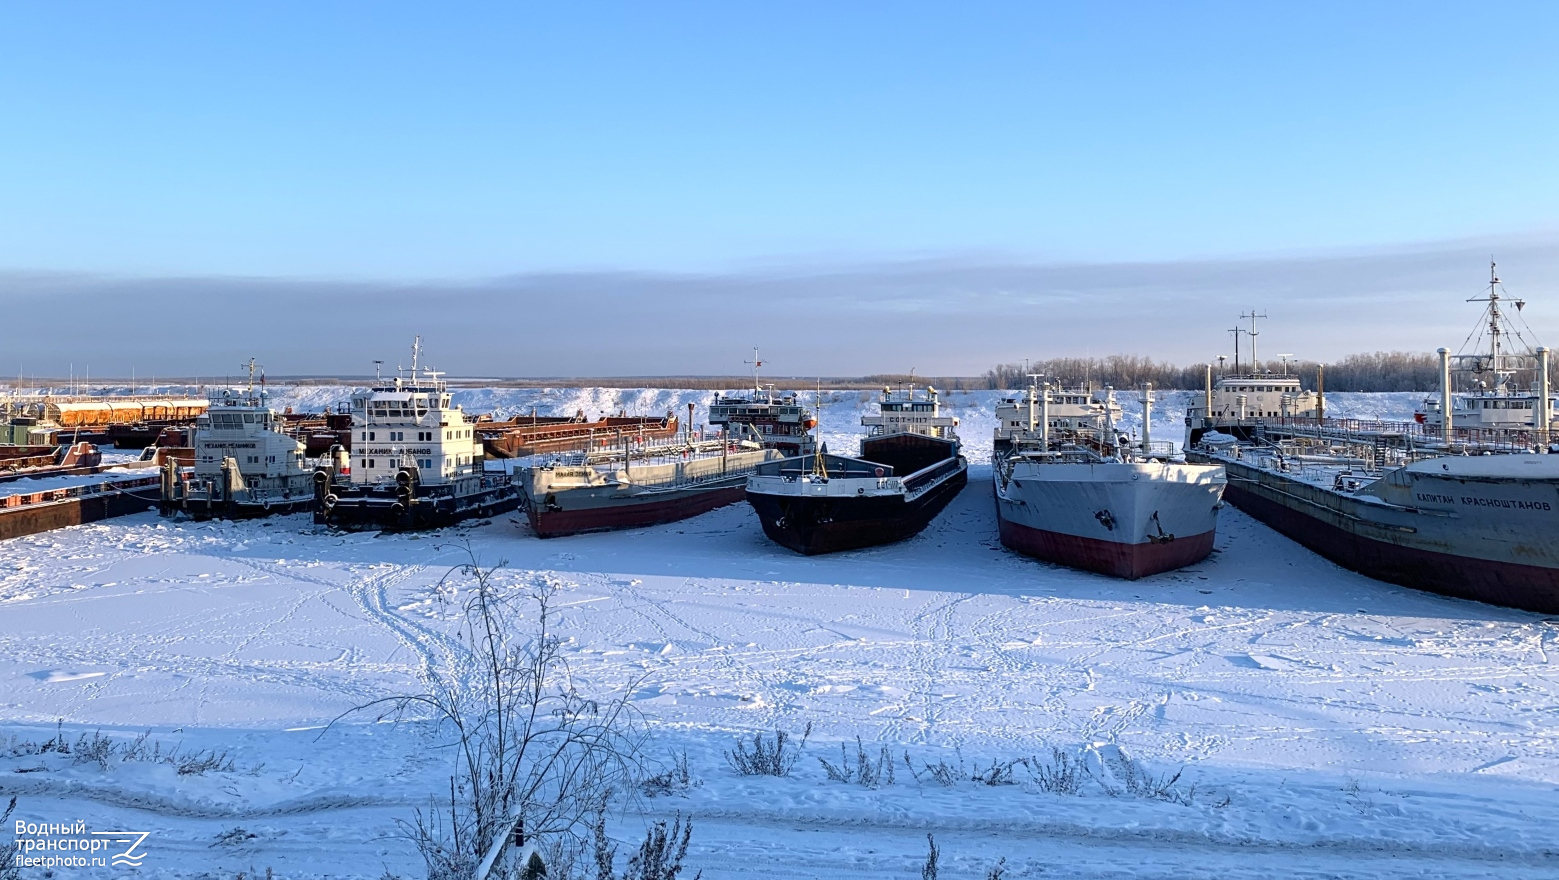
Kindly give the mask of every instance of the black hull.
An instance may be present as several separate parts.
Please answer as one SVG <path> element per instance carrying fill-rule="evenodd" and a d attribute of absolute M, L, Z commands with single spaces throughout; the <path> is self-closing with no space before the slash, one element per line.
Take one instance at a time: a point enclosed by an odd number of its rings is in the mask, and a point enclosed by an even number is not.
<path fill-rule="evenodd" d="M 858 549 L 901 541 L 917 534 L 967 485 L 967 468 L 965 464 L 949 474 L 938 484 L 913 500 L 906 502 L 903 496 L 883 496 L 823 498 L 747 493 L 747 498 L 757 513 L 765 533 L 773 541 L 796 552 L 812 555 Z"/>
<path fill-rule="evenodd" d="M 506 482 L 462 495 L 427 492 L 412 495 L 409 499 L 398 495 L 394 488 L 365 487 L 334 485 L 327 494 L 323 492 L 314 512 L 314 521 L 319 524 L 351 531 L 361 530 L 404 531 L 442 528 L 473 518 L 483 518 L 518 509 L 522 500 L 518 488 Z"/>

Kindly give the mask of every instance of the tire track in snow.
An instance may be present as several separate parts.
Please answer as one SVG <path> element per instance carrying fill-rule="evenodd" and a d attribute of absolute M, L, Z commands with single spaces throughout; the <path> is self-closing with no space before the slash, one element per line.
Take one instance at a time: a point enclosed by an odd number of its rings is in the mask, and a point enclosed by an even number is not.
<path fill-rule="evenodd" d="M 388 566 L 384 572 L 371 571 L 366 575 L 353 579 L 347 586 L 347 591 L 369 619 L 386 630 L 418 660 L 417 674 L 424 687 L 431 691 L 439 685 L 438 669 L 442 669 L 462 685 L 469 681 L 474 669 L 474 661 L 467 647 L 447 633 L 421 624 L 401 615 L 389 604 L 389 590 L 425 571 L 427 566 Z"/>

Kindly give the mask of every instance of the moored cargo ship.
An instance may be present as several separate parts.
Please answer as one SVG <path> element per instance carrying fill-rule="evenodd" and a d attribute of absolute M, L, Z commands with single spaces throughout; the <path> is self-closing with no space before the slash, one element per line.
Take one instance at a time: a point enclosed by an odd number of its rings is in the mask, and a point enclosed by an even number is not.
<path fill-rule="evenodd" d="M 643 423 L 619 425 L 606 441 L 595 435 L 575 452 L 535 457 L 514 469 L 514 478 L 525 498 L 524 506 L 535 533 L 544 538 L 577 533 L 646 526 L 682 520 L 743 499 L 748 476 L 764 463 L 778 461 L 797 450 L 813 448 L 808 432 L 816 422 L 793 394 L 776 394 L 758 384 L 756 369 L 763 364 L 754 356 L 754 392 L 751 397 L 715 395 L 707 421 L 719 430 L 710 435 L 692 430 L 696 405 L 688 404 L 687 424 L 682 436 L 668 442 L 660 431 L 645 431 Z M 662 425 L 676 426 L 678 421 L 669 414 Z M 571 422 L 583 425 L 582 414 Z"/>
<path fill-rule="evenodd" d="M 1470 389 L 1459 391 L 1453 382 L 1452 356 L 1441 348 L 1441 391 L 1434 418 L 1402 423 L 1313 418 L 1278 419 L 1251 427 L 1246 441 L 1203 422 L 1199 413 L 1187 419 L 1188 438 L 1198 427 L 1205 431 L 1187 458 L 1224 466 L 1229 474 L 1228 502 L 1337 564 L 1387 582 L 1446 595 L 1548 613 L 1559 611 L 1559 456 L 1550 454 L 1554 403 L 1549 380 L 1549 352 L 1501 350 L 1498 339 L 1521 337 L 1502 329 L 1489 353 L 1476 359 Z M 1484 408 L 1453 403 L 1458 393 L 1468 401 L 1523 402 L 1523 406 L 1501 406 L 1496 428 L 1484 417 L 1459 426 L 1457 416 Z M 1496 276 L 1492 284 L 1484 321 L 1500 326 Z M 1516 388 L 1511 378 L 1524 371 L 1531 379 L 1531 392 Z"/>
<path fill-rule="evenodd" d="M 1050 388 L 1047 382 L 1031 385 L 1022 403 L 1030 419 L 1014 428 L 1010 418 L 998 423 L 993 478 L 1000 540 L 1009 549 L 1052 562 L 1131 580 L 1192 564 L 1211 554 L 1225 478 L 1222 468 L 1178 461 L 1173 444 L 1151 441 L 1152 386 L 1143 391 L 1144 433 L 1138 442 L 1116 432 L 1114 416 L 1120 411 L 1110 388 L 1099 398 L 1085 392 Z M 1055 397 L 1062 401 L 1060 419 L 1051 414 Z"/>
<path fill-rule="evenodd" d="M 814 451 L 815 439 L 811 433 L 817 422 L 814 414 L 809 411 L 795 392 L 776 392 L 773 385 L 764 385 L 761 381 L 759 371 L 764 364 L 755 348 L 752 363 L 754 370 L 752 393 L 715 394 L 710 406 L 709 423 L 724 430 L 727 436 L 750 435 L 767 447 L 775 449 L 787 456 L 805 455 Z"/>
<path fill-rule="evenodd" d="M 495 459 L 515 458 L 556 453 L 584 452 L 609 448 L 625 433 L 642 443 L 656 443 L 671 440 L 679 434 L 680 426 L 676 414 L 668 412 L 665 416 L 630 416 L 624 413 L 587 420 L 582 411 L 571 417 L 540 416 L 534 413 L 501 421 L 477 420 L 472 426 L 483 445 L 485 456 Z"/>
<path fill-rule="evenodd" d="M 938 392 L 930 387 L 918 398 L 912 386 L 906 392 L 882 391 L 878 415 L 861 419 L 873 432 L 862 440 L 858 457 L 831 455 L 822 450 L 761 465 L 747 482 L 746 497 L 757 513 L 766 535 L 780 545 L 807 555 L 856 549 L 898 541 L 917 535 L 966 486 L 968 465 L 962 454 L 954 417 L 940 415 Z"/>
<path fill-rule="evenodd" d="M 1222 465 L 1229 474 L 1228 502 L 1287 536 L 1340 565 L 1390 583 L 1468 599 L 1548 613 L 1559 612 L 1559 477 L 1559 457 L 1544 454 L 1442 455 L 1383 469 L 1376 467 L 1372 456 L 1351 454 L 1348 446 L 1319 438 L 1317 443 L 1301 443 L 1305 438 L 1293 436 L 1263 447 L 1206 444 L 1188 455 L 1193 460 Z"/>
<path fill-rule="evenodd" d="M 527 517 L 537 536 L 546 538 L 570 534 L 654 525 L 681 520 L 742 500 L 747 477 L 757 466 L 784 456 L 755 442 L 726 438 L 640 446 L 627 437 L 615 449 L 557 457 L 516 469 L 515 479 L 523 495 Z"/>

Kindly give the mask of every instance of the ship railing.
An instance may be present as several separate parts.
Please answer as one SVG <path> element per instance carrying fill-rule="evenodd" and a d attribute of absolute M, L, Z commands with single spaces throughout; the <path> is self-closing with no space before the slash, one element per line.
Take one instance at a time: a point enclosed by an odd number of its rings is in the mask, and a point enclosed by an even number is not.
<path fill-rule="evenodd" d="M 1054 448 L 1048 451 L 1042 451 L 1037 448 L 1019 450 L 1012 458 L 1046 463 L 1063 464 L 1098 464 L 1108 460 L 1091 449 L 1072 447 Z"/>
<path fill-rule="evenodd" d="M 634 477 L 633 486 L 654 489 L 668 489 L 686 486 L 696 486 L 737 476 L 744 476 L 756 473 L 758 463 L 745 465 L 728 466 L 716 472 L 695 476 L 682 475 L 658 480 L 640 480 Z"/>
<path fill-rule="evenodd" d="M 627 456 L 630 464 L 667 463 L 699 457 L 707 457 L 726 452 L 755 451 L 761 448 L 761 444 L 746 436 L 734 436 L 727 439 L 680 441 L 670 443 L 648 444 L 631 443 L 627 445 Z M 584 466 L 623 461 L 625 449 L 620 445 L 615 447 L 587 452 L 575 452 L 556 454 L 541 454 L 529 457 L 539 462 L 550 463 L 554 461 L 563 466 Z"/>
<path fill-rule="evenodd" d="M 1503 454 L 1537 451 L 1541 446 L 1540 432 L 1530 429 L 1458 427 L 1453 424 L 1449 447 L 1440 427 L 1413 422 L 1346 418 L 1329 418 L 1323 419 L 1291 417 L 1254 421 L 1249 424 L 1269 437 L 1304 437 L 1376 446 L 1413 453 L 1431 451 L 1435 453 L 1482 453 Z"/>
<path fill-rule="evenodd" d="M 945 476 L 957 471 L 963 466 L 961 461 L 955 457 L 928 466 L 902 478 L 901 483 L 905 491 L 912 493 L 924 486 L 935 482 Z"/>

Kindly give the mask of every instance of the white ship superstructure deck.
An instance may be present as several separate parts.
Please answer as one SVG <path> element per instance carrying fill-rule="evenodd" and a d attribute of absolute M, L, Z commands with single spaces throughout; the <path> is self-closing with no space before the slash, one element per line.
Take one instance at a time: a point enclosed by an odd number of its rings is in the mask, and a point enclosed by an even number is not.
<path fill-rule="evenodd" d="M 194 457 L 192 472 L 170 481 L 171 497 L 164 499 L 163 512 L 182 510 L 197 518 L 218 517 L 232 518 L 307 510 L 314 503 L 313 469 L 305 459 L 304 443 L 285 433 L 282 416 L 272 409 L 263 382 L 255 387 L 252 360 L 249 386 L 245 390 L 225 389 L 209 395 L 207 408 L 195 421 L 191 443 Z"/>
<path fill-rule="evenodd" d="M 507 473 L 486 473 L 481 441 L 474 428 L 475 421 L 454 404 L 441 373 L 419 366 L 420 338 L 413 349 L 412 367 L 351 396 L 352 446 L 350 457 L 338 451 L 330 464 L 317 472 L 315 479 L 320 503 L 315 515 L 322 523 L 351 527 L 418 528 L 451 523 L 472 516 L 483 516 L 517 507 L 520 499 Z"/>

